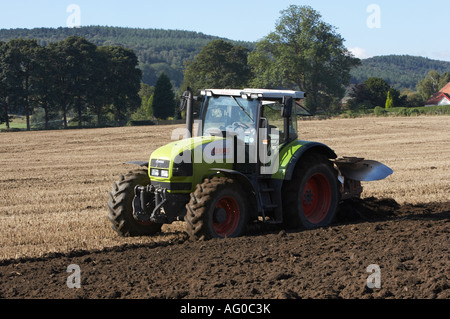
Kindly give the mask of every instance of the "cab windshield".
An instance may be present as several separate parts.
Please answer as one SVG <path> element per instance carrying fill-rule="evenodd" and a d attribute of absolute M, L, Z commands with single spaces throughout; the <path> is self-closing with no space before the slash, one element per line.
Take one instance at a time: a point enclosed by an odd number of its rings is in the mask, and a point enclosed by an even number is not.
<path fill-rule="evenodd" d="M 257 125 L 257 119 L 259 100 L 255 99 L 245 99 L 241 97 L 227 96 L 212 96 L 207 98 L 202 118 L 203 130 L 204 135 L 216 133 L 220 131 L 237 135 L 240 139 L 248 141 L 249 137 L 255 134 Z"/>

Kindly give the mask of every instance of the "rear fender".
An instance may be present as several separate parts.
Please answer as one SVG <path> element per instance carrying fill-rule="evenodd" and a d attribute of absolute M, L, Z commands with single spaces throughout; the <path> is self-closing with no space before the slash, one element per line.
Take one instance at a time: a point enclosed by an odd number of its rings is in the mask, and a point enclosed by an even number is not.
<path fill-rule="evenodd" d="M 312 153 L 321 154 L 330 159 L 333 160 L 337 158 L 336 153 L 332 149 L 325 145 L 320 143 L 314 142 L 306 142 L 298 141 L 301 143 L 305 143 L 299 148 L 294 152 L 286 168 L 284 179 L 287 180 L 291 180 L 296 166 L 303 156 L 307 155 Z"/>

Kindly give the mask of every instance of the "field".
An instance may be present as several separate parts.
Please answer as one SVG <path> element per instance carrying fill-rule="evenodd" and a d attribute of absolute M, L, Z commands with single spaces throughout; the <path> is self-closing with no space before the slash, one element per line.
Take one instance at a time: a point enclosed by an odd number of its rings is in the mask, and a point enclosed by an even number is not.
<path fill-rule="evenodd" d="M 120 238 L 111 229 L 107 218 L 106 201 L 113 182 L 122 174 L 133 168 L 122 163 L 132 160 L 147 160 L 153 150 L 169 142 L 171 132 L 176 126 L 109 128 L 103 129 L 0 133 L 0 298 L 231 298 L 450 298 L 449 273 L 450 116 L 399 117 L 317 120 L 300 122 L 300 139 L 324 142 L 340 156 L 358 156 L 383 162 L 394 170 L 395 174 L 383 181 L 364 184 L 363 202 L 358 210 L 348 207 L 332 227 L 311 231 L 285 232 L 278 230 L 269 230 L 242 238 L 194 244 L 186 240 L 182 223 L 164 226 L 164 232 L 154 237 Z M 366 266 L 379 263 L 384 275 L 382 288 L 372 291 L 365 288 Z M 71 290 L 64 284 L 67 277 L 66 266 L 79 263 L 84 273 L 83 289 Z"/>

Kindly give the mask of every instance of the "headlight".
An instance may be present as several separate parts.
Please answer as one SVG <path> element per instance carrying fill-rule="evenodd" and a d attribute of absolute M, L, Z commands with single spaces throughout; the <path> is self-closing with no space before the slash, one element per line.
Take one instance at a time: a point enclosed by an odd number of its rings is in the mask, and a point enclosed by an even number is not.
<path fill-rule="evenodd" d="M 151 176 L 157 177 L 168 178 L 169 176 L 169 172 L 168 170 L 152 169 L 151 170 Z"/>
<path fill-rule="evenodd" d="M 161 170 L 160 173 L 161 173 L 161 177 L 166 178 L 170 177 L 169 176 L 169 171 L 167 170 Z"/>
<path fill-rule="evenodd" d="M 158 169 L 151 169 L 151 176 L 159 177 L 160 175 L 160 170 Z"/>

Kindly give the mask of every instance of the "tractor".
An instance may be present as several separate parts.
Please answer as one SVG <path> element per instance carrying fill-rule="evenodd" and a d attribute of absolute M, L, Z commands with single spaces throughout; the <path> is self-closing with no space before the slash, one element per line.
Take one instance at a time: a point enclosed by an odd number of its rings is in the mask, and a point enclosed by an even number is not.
<path fill-rule="evenodd" d="M 121 177 L 114 185 L 107 205 L 109 209 L 108 217 L 114 230 L 121 236 L 146 236 L 159 233 L 163 225 L 184 220 L 186 232 L 192 240 L 206 240 L 216 238 L 230 238 L 243 236 L 251 224 L 258 223 L 278 225 L 284 229 L 311 229 L 330 225 L 333 221 L 339 204 L 348 199 L 360 197 L 363 191 L 361 182 L 378 181 L 386 178 L 394 172 L 382 163 L 355 157 L 340 157 L 329 147 L 321 143 L 301 140 L 298 136 L 298 117 L 311 115 L 302 104 L 305 97 L 305 92 L 286 90 L 251 89 L 203 89 L 199 97 L 189 87 L 181 99 L 180 109 L 186 110 L 186 124 L 182 137 L 154 151 L 148 161 L 126 162 L 136 165 L 136 169 Z M 200 102 L 201 106 L 195 121 L 194 101 Z"/>

